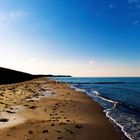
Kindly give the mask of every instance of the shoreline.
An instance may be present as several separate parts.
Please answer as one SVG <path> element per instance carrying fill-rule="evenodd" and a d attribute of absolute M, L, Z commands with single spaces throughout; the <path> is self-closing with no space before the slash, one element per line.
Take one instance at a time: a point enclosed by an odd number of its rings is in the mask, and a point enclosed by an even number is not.
<path fill-rule="evenodd" d="M 105 98 L 100 96 L 97 97 L 100 98 L 113 104 L 114 104 L 112 108 L 106 109 L 103 108 L 92 96 L 88 95 L 86 91 L 83 89 L 78 88 L 73 86 L 73 85 L 70 84 L 69 86 L 74 90 L 79 91 L 87 95 L 88 96 L 95 102 L 99 105 L 105 114 L 106 116 L 113 125 L 116 130 L 117 131 L 122 134 L 122 135 L 124 138 L 124 140 L 133 140 L 126 131 L 125 132 L 123 126 L 118 123 L 110 116 L 108 114 L 107 110 L 109 110 L 115 108 L 115 107 L 118 102 L 116 100 L 116 102 Z M 97 91 L 93 91 L 96 92 L 97 95 L 99 93 Z M 60 82 L 61 84 L 61 81 Z"/>
<path fill-rule="evenodd" d="M 112 123 L 108 119 L 100 106 L 87 95 L 79 91 L 75 91 L 66 84 L 61 83 L 56 81 L 45 78 L 34 79 L 34 80 L 21 83 L 18 84 L 8 85 L 16 91 L 20 91 L 14 94 L 18 93 L 18 97 L 21 96 L 22 100 L 17 99 L 17 103 L 11 103 L 11 105 L 18 104 L 25 107 L 25 109 L 19 113 L 22 117 L 27 119 L 27 121 L 21 124 L 14 126 L 14 129 L 8 128 L 3 129 L 0 134 L 0 140 L 17 140 L 21 139 L 36 140 L 43 140 L 41 139 L 48 140 L 58 139 L 79 140 L 89 139 L 100 140 L 105 139 L 112 140 L 112 136 L 114 140 L 120 140 L 125 138 L 116 131 Z M 46 91 L 51 91 L 52 96 L 44 97 L 38 100 L 34 100 L 28 98 L 41 96 L 42 93 Z M 20 94 L 24 91 L 26 94 L 22 96 Z M 0 86 L 0 92 L 3 86 L 4 85 Z M 8 96 L 7 94 L 7 98 L 11 98 Z M 29 101 L 25 100 L 29 99 Z"/>
<path fill-rule="evenodd" d="M 110 115 L 109 117 L 107 110 L 113 109 L 115 107 L 118 102 L 113 101 L 102 97 L 100 96 L 97 97 L 100 98 L 104 100 L 106 100 L 111 103 L 114 104 L 113 107 L 113 108 L 105 109 L 95 100 L 94 99 L 92 96 L 88 95 L 86 91 L 83 89 L 78 88 L 73 86 L 73 85 L 70 84 L 69 86 L 74 90 L 79 91 L 87 95 L 88 96 L 101 107 L 102 111 L 104 112 L 106 117 L 107 117 L 110 122 L 110 124 L 111 122 L 118 133 L 120 133 L 122 136 L 124 140 L 134 140 L 127 134 L 129 133 L 125 132 L 123 126 L 122 126 L 115 121 Z M 61 81 L 57 81 L 60 82 L 61 84 Z M 98 94 L 97 92 L 96 94 Z"/>

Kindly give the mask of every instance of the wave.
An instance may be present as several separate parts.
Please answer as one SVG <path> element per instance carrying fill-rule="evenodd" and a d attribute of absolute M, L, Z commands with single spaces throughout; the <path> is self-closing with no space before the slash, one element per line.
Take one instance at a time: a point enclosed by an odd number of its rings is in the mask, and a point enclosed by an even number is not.
<path fill-rule="evenodd" d="M 97 94 L 95 95 L 102 99 L 106 101 L 111 103 L 115 103 L 115 101 L 102 97 L 100 93 L 97 91 L 93 91 L 93 93 Z"/>
<path fill-rule="evenodd" d="M 106 117 L 107 117 L 121 129 L 121 130 L 128 139 L 133 140 L 130 135 L 131 134 L 128 134 L 125 130 L 125 129 L 121 124 L 117 123 L 118 122 L 114 119 L 112 119 L 114 118 L 109 115 L 109 111 L 108 110 L 104 110 L 105 114 L 106 112 Z"/>
<path fill-rule="evenodd" d="M 140 109 L 139 108 L 124 102 L 119 100 L 113 100 L 106 97 L 102 95 L 100 95 L 99 98 L 103 98 L 101 99 L 105 100 L 109 102 L 112 101 L 112 102 L 117 103 L 117 107 L 122 106 L 135 111 L 140 112 Z"/>
<path fill-rule="evenodd" d="M 109 102 L 113 104 L 113 107 L 111 108 L 106 109 L 102 112 L 105 112 L 106 116 L 107 117 L 114 123 L 119 127 L 120 127 L 121 130 L 128 139 L 133 140 L 130 134 L 125 131 L 125 127 L 122 125 L 120 124 L 122 123 L 118 123 L 117 120 L 112 117 L 111 118 L 110 112 L 116 108 L 117 108 L 122 105 L 123 105 L 123 104 L 116 101 L 111 100 L 103 97 L 99 95 L 101 94 L 100 93 L 96 91 L 92 91 L 97 95 L 95 96 L 99 96 L 97 97 L 105 101 Z M 126 107 L 131 107 L 129 106 L 128 106 Z"/>
<path fill-rule="evenodd" d="M 137 107 L 124 102 L 119 100 L 114 100 L 107 97 L 102 94 L 101 94 L 98 92 L 93 90 L 92 92 L 95 94 L 97 94 L 95 95 L 99 97 L 97 98 L 102 98 L 100 99 L 104 100 L 108 102 L 115 103 L 116 105 L 116 107 L 123 106 L 123 107 L 127 107 L 127 108 L 135 111 L 140 112 L 140 109 Z"/>
<path fill-rule="evenodd" d="M 135 111 L 140 112 L 140 110 L 139 106 L 138 106 L 134 104 L 132 106 L 132 103 L 129 104 L 129 102 L 125 102 L 122 100 L 117 99 L 116 97 L 115 101 L 113 97 L 112 99 L 110 96 L 110 98 L 103 93 L 99 93 L 98 91 L 92 90 L 90 91 L 89 89 L 89 91 L 86 89 L 81 88 L 80 86 L 80 89 L 77 83 L 75 87 L 75 84 L 74 84 L 70 86 L 77 91 L 80 91 L 86 93 L 91 97 L 94 98 L 95 95 L 99 97 L 98 98 L 102 99 L 103 100 L 116 105 L 116 107 L 122 106 Z"/>
<path fill-rule="evenodd" d="M 138 111 L 137 109 L 133 107 L 118 101 L 114 101 L 114 100 L 103 97 L 102 96 L 98 91 L 93 90 L 92 92 L 97 96 L 95 97 L 97 97 L 103 100 L 104 101 L 108 102 L 113 104 L 113 106 L 109 108 L 103 110 L 104 113 L 105 111 L 106 117 L 108 117 L 110 121 L 117 125 L 128 139 L 132 140 L 136 139 L 134 138 L 138 136 L 133 136 L 136 134 L 132 134 L 135 132 L 132 131 L 134 127 L 135 127 L 134 120 L 137 121 L 133 118 L 132 117 L 130 112 L 129 112 L 130 114 L 126 114 L 128 113 L 124 114 L 125 113 L 121 112 L 120 108 L 124 107 L 127 108 L 132 111 L 133 108 L 134 111 Z M 130 124 L 128 123 L 131 123 L 131 129 L 132 129 L 130 132 L 127 127 L 128 124 L 130 128 Z M 129 119 L 133 122 L 128 121 L 127 118 L 131 118 Z M 126 120 L 122 119 L 124 118 L 126 118 Z M 92 96 L 93 98 L 94 100 L 94 96 Z M 116 112 L 117 109 L 117 114 Z M 121 117 L 120 116 L 121 115 L 122 115 Z M 118 115 L 119 114 L 119 117 Z M 123 118 L 122 117 L 123 116 Z"/>
<path fill-rule="evenodd" d="M 80 91 L 84 93 L 86 93 L 86 90 L 84 89 L 79 88 L 72 85 L 70 87 L 76 91 Z"/>
<path fill-rule="evenodd" d="M 109 120 L 110 120 L 119 127 L 124 134 L 128 139 L 133 140 L 130 135 L 130 134 L 126 132 L 124 126 L 119 123 L 112 117 L 111 118 L 110 112 L 116 108 L 117 108 L 122 105 L 123 105 L 123 104 L 117 101 L 112 100 L 101 96 L 101 94 L 97 91 L 93 90 L 95 91 L 92 91 L 94 94 L 95 95 L 91 94 L 84 89 L 80 88 L 78 88 L 72 85 L 71 88 L 75 89 L 77 91 L 81 91 L 85 93 L 94 99 L 95 96 L 99 98 L 100 98 L 100 99 L 112 104 L 112 107 L 105 109 L 102 111 L 107 115 L 105 116 L 109 118 Z"/>
<path fill-rule="evenodd" d="M 113 107 L 106 109 L 105 110 L 105 111 L 109 111 L 112 110 L 118 106 L 120 104 L 116 101 L 114 101 L 110 99 L 105 98 L 101 96 L 100 97 L 100 93 L 96 91 L 92 91 L 97 95 L 95 96 L 99 96 L 97 97 L 105 101 L 109 102 L 113 104 Z"/>
<path fill-rule="evenodd" d="M 62 83 L 69 83 L 69 84 L 125 84 L 125 82 L 68 82 L 68 81 L 67 82 L 61 81 Z M 60 80 L 59 80 L 60 81 Z"/>

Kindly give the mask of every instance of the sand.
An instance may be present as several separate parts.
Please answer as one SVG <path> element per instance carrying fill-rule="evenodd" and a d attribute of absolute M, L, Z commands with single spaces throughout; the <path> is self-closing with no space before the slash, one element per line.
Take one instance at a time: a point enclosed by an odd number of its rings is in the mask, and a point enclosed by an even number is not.
<path fill-rule="evenodd" d="M 120 133 L 116 132 L 112 123 L 106 117 L 101 107 L 89 97 L 85 94 L 79 91 L 75 91 L 71 89 L 69 85 L 53 81 L 46 78 L 39 78 L 34 80 L 20 83 L 17 84 L 3 85 L 0 86 L 0 140 L 56 140 L 60 139 L 65 140 L 119 140 L 124 139 Z"/>

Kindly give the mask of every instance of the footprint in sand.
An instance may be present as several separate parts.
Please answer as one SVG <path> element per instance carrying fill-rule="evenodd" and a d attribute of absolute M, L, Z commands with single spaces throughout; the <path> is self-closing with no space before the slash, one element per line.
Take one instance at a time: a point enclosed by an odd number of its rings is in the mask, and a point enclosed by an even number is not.
<path fill-rule="evenodd" d="M 47 109 L 45 107 L 44 111 L 47 112 Z"/>
<path fill-rule="evenodd" d="M 70 130 L 65 128 L 65 130 L 71 134 L 72 136 L 74 133 L 74 132 Z"/>
<path fill-rule="evenodd" d="M 33 131 L 31 130 L 28 131 L 29 134 L 33 134 Z"/>
<path fill-rule="evenodd" d="M 47 128 L 46 130 L 43 130 L 42 133 L 48 133 L 48 132 Z"/>
<path fill-rule="evenodd" d="M 60 111 L 60 113 L 64 113 L 64 111 Z"/>
<path fill-rule="evenodd" d="M 30 124 L 34 124 L 34 122 L 30 122 Z"/>
<path fill-rule="evenodd" d="M 62 132 L 58 130 L 55 132 L 60 133 Z"/>
<path fill-rule="evenodd" d="M 28 105 L 23 105 L 26 106 L 30 106 Z"/>
<path fill-rule="evenodd" d="M 5 118 L 0 118 L 0 122 L 8 122 L 10 120 Z"/>
<path fill-rule="evenodd" d="M 55 126 L 54 122 L 53 124 L 52 122 L 51 126 Z"/>
<path fill-rule="evenodd" d="M 51 113 L 48 115 L 52 116 L 55 114 Z"/>
<path fill-rule="evenodd" d="M 65 122 L 60 122 L 60 125 L 65 125 Z"/>
<path fill-rule="evenodd" d="M 80 125 L 75 125 L 75 128 L 80 129 L 83 127 Z"/>
<path fill-rule="evenodd" d="M 57 137 L 57 139 L 63 139 L 63 137 Z"/>
<path fill-rule="evenodd" d="M 7 111 L 5 112 L 13 114 L 17 112 Z"/>
<path fill-rule="evenodd" d="M 36 106 L 30 106 L 29 109 L 36 109 L 38 107 Z"/>

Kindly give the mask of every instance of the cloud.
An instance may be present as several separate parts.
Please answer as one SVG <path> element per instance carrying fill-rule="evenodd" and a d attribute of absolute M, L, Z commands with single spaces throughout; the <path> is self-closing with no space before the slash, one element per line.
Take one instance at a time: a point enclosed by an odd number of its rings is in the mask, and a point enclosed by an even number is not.
<path fill-rule="evenodd" d="M 132 23 L 135 25 L 139 24 L 139 21 L 137 20 Z"/>
<path fill-rule="evenodd" d="M 19 18 L 24 16 L 28 13 L 21 11 L 11 11 L 9 12 L 0 12 L 0 21 L 2 22 L 13 19 Z"/>
<path fill-rule="evenodd" d="M 128 3 L 134 7 L 138 9 L 140 9 L 140 0 L 128 0 Z"/>
<path fill-rule="evenodd" d="M 115 6 L 111 4 L 110 3 L 109 8 L 113 9 L 114 7 Z"/>
<path fill-rule="evenodd" d="M 139 9 L 140 8 L 140 4 L 135 7 Z"/>
<path fill-rule="evenodd" d="M 92 61 L 89 61 L 89 64 L 94 64 L 96 62 Z"/>
<path fill-rule="evenodd" d="M 11 11 L 10 13 L 10 17 L 13 18 L 25 16 L 27 13 L 20 11 L 14 12 L 16 11 Z"/>
<path fill-rule="evenodd" d="M 138 3 L 140 1 L 138 0 L 128 0 L 129 3 Z"/>

